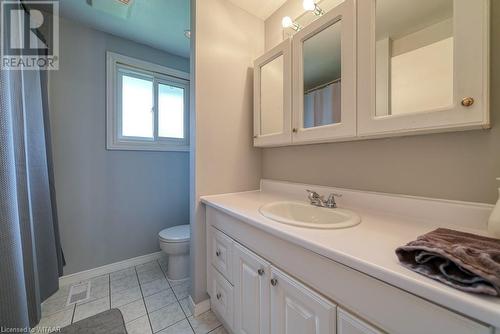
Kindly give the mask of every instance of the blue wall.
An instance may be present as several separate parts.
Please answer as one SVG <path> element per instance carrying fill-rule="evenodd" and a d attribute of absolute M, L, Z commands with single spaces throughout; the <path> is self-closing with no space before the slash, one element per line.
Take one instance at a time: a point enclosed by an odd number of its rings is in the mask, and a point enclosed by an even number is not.
<path fill-rule="evenodd" d="M 189 223 L 189 153 L 182 152 L 107 151 L 105 138 L 106 102 L 106 51 L 110 51 L 184 71 L 189 73 L 189 60 L 111 35 L 85 27 L 77 23 L 61 19 L 60 34 L 60 71 L 51 71 L 49 79 L 50 118 L 51 122 L 58 212 L 62 244 L 67 263 L 65 274 L 72 273 L 158 251 L 157 233 L 165 227 Z"/>

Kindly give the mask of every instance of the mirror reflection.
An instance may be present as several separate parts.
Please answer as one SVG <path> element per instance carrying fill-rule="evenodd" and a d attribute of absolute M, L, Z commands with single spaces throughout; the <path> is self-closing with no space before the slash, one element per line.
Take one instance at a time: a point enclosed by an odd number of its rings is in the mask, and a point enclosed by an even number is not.
<path fill-rule="evenodd" d="M 303 50 L 304 88 L 304 128 L 309 128 L 324 125 L 340 123 L 341 121 L 341 20 L 330 26 L 304 41 Z"/>
<path fill-rule="evenodd" d="M 283 104 L 284 96 L 284 87 L 283 83 L 284 67 L 284 59 L 283 54 L 261 67 L 261 90 L 260 123 L 261 135 L 275 134 L 283 132 L 283 118 L 284 108 Z"/>
<path fill-rule="evenodd" d="M 443 109 L 451 106 L 453 99 L 453 0 L 378 0 L 376 10 L 376 116 L 397 115 Z"/>

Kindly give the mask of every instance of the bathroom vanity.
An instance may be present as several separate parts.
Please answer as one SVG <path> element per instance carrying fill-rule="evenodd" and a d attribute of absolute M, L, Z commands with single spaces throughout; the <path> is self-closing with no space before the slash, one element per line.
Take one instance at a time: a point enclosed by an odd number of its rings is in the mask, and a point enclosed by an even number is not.
<path fill-rule="evenodd" d="M 207 286 L 212 309 L 233 333 L 359 334 L 364 333 L 466 334 L 499 333 L 500 323 L 500 299 L 461 292 L 413 272 L 400 265 L 393 250 L 438 227 L 447 227 L 487 236 L 486 224 L 492 205 L 392 195 L 263 180 L 259 191 L 254 191 L 201 197 L 206 207 L 207 253 Z M 344 195 L 337 200 L 339 207 L 359 215 L 361 222 L 350 227 L 321 229 L 304 226 L 295 226 L 267 218 L 258 210 L 272 202 L 308 203 L 305 189 L 311 189 L 323 194 L 334 192 Z"/>

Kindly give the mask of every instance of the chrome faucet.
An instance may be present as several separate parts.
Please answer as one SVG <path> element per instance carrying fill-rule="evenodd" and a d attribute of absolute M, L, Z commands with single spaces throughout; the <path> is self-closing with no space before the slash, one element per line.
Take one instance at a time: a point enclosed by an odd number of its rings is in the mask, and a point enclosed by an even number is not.
<path fill-rule="evenodd" d="M 317 192 L 309 190 L 306 190 L 308 194 L 308 198 L 310 202 L 310 204 L 315 206 L 329 208 L 337 208 L 337 203 L 336 205 L 335 197 L 342 197 L 342 195 L 340 194 L 332 193 L 329 195 L 327 200 L 325 201 L 323 196 L 318 194 Z"/>

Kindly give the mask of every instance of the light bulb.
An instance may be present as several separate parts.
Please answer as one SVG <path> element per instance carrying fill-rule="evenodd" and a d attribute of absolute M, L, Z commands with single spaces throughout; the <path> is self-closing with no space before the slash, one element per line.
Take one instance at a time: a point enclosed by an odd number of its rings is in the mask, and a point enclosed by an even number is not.
<path fill-rule="evenodd" d="M 304 10 L 312 12 L 317 16 L 321 16 L 324 15 L 325 12 L 316 4 L 315 0 L 303 0 L 303 6 Z"/>
<path fill-rule="evenodd" d="M 314 11 L 316 8 L 316 4 L 314 0 L 303 0 L 303 6 L 304 10 L 310 11 Z"/>
<path fill-rule="evenodd" d="M 288 28 L 293 26 L 293 22 L 291 18 L 289 16 L 285 16 L 284 18 L 283 16 L 282 23 L 282 27 L 284 28 Z"/>

